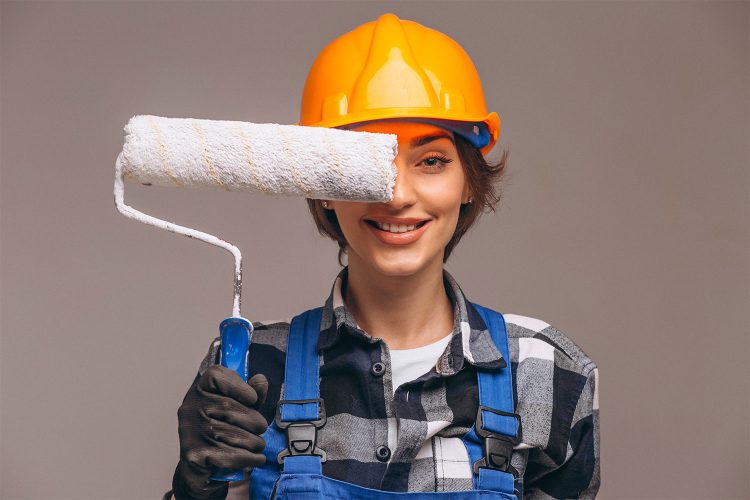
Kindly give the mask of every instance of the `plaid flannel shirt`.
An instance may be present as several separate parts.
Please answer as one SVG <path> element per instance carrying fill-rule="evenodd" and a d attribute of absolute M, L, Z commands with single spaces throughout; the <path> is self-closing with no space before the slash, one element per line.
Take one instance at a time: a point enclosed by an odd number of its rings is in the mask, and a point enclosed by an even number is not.
<path fill-rule="evenodd" d="M 470 305 L 455 280 L 444 270 L 444 286 L 454 306 L 454 326 L 451 341 L 430 372 L 392 391 L 388 345 L 358 328 L 342 299 L 348 271 L 345 267 L 336 279 L 324 307 L 318 349 L 321 354 L 320 391 L 326 407 L 327 423 L 318 433 L 319 445 L 329 456 L 322 470 L 328 477 L 380 490 L 441 492 L 472 489 L 471 464 L 461 438 L 475 422 L 478 407 L 477 368 L 498 368 L 503 357 L 494 345 L 482 319 Z M 515 486 L 527 498 L 594 498 L 600 485 L 597 368 L 584 352 L 563 333 L 541 320 L 505 313 L 516 411 L 522 419 L 523 441 L 515 447 L 510 463 L 520 473 Z M 282 392 L 289 320 L 256 323 L 248 358 L 251 374 L 264 373 L 269 381 L 269 395 L 260 410 L 270 424 Z M 200 373 L 218 361 L 218 339 L 214 341 L 201 365 Z M 231 484 L 229 498 L 248 498 L 247 481 Z M 376 449 L 387 445 L 391 457 L 385 462 L 378 459 Z M 385 371 L 371 369 L 375 363 L 383 363 Z M 394 430 L 398 424 L 397 442 Z"/>

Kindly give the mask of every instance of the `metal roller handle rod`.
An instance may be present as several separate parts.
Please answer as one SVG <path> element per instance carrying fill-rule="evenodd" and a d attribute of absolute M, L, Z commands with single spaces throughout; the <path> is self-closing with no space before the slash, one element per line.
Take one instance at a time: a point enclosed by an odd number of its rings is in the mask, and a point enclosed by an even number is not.
<path fill-rule="evenodd" d="M 117 159 L 115 167 L 114 198 L 116 208 L 119 212 L 128 217 L 144 223 L 149 224 L 168 231 L 202 241 L 229 251 L 234 256 L 235 266 L 232 317 L 240 318 L 242 282 L 242 258 L 240 250 L 235 246 L 213 235 L 157 218 L 141 212 L 126 204 L 124 200 L 124 181 L 122 165 L 122 152 Z"/>

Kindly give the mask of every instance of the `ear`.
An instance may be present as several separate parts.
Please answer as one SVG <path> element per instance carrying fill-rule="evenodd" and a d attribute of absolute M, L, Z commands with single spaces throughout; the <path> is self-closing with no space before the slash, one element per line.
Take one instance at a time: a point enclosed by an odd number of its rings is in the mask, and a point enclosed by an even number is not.
<path fill-rule="evenodd" d="M 465 205 L 466 204 L 471 203 L 473 200 L 473 194 L 467 182 L 462 193 L 462 199 L 461 203 Z"/>

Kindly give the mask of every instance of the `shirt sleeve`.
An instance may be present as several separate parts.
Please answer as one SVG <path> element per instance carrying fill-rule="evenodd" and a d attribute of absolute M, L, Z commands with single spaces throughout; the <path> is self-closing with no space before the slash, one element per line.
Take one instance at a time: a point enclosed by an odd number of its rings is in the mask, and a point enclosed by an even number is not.
<path fill-rule="evenodd" d="M 529 466 L 526 472 L 533 471 L 531 479 L 524 478 L 524 496 L 529 499 L 566 498 L 596 498 L 600 484 L 598 379 L 598 370 L 593 363 L 588 365 L 582 374 L 585 378 L 577 399 L 570 402 L 576 404 L 570 426 L 559 430 L 558 436 L 550 436 L 550 441 L 557 439 L 567 441 L 564 460 L 559 464 L 542 450 L 534 450 L 529 456 Z"/>

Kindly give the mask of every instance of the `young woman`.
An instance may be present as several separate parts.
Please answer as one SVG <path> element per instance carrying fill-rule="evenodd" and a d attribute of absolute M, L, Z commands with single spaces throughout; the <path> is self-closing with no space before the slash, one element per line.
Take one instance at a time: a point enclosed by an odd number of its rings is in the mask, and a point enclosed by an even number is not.
<path fill-rule="evenodd" d="M 458 284 L 442 267 L 455 246 L 484 210 L 493 209 L 498 200 L 497 183 L 505 167 L 505 154 L 498 164 L 488 164 L 483 157 L 499 136 L 499 118 L 486 111 L 481 86 L 473 64 L 460 46 L 443 34 L 387 14 L 338 38 L 321 52 L 310 71 L 303 97 L 301 124 L 396 134 L 398 138 L 397 175 L 392 201 L 385 203 L 308 200 L 317 228 L 339 244 L 339 259 L 348 258 L 324 306 L 281 323 L 256 323 L 248 358 L 253 376 L 246 384 L 233 372 L 216 365 L 218 342 L 214 342 L 178 413 L 181 455 L 172 483 L 175 498 L 333 498 L 446 497 L 450 498 L 595 497 L 599 484 L 597 373 L 595 365 L 570 339 L 544 321 L 516 315 L 501 315 L 470 302 Z M 250 469 L 249 479 L 232 485 L 210 479 L 217 468 Z"/>

